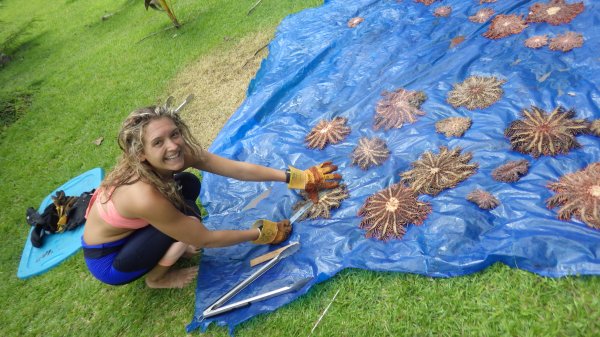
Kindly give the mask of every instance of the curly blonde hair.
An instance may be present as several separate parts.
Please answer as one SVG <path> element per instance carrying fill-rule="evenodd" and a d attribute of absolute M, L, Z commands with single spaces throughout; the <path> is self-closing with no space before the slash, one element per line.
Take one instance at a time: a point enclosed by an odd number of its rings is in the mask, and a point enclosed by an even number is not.
<path fill-rule="evenodd" d="M 149 106 L 132 111 L 122 124 L 118 137 L 118 143 L 123 152 L 116 165 L 103 181 L 101 187 L 108 191 L 119 186 L 132 184 L 141 180 L 154 186 L 162 195 L 173 203 L 180 211 L 187 207 L 182 197 L 178 191 L 178 187 L 173 179 L 166 180 L 156 172 L 150 164 L 139 160 L 144 150 L 143 138 L 146 126 L 152 121 L 165 117 L 171 119 L 180 131 L 186 148 L 190 150 L 193 157 L 197 158 L 202 153 L 202 148 L 198 141 L 192 135 L 188 127 L 175 110 L 165 106 Z M 109 191 L 108 200 L 113 195 Z"/>

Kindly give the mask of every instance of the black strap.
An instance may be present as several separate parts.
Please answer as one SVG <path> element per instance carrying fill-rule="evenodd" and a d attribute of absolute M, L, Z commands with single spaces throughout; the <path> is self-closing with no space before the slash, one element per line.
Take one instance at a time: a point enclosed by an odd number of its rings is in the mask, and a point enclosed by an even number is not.
<path fill-rule="evenodd" d="M 289 169 L 288 168 L 285 172 L 286 177 L 286 181 L 285 182 L 289 184 L 291 176 L 291 173 Z"/>
<path fill-rule="evenodd" d="M 94 259 L 98 259 L 113 253 L 120 251 L 122 247 L 122 245 L 118 245 L 120 246 L 105 247 L 101 248 L 93 248 L 83 247 L 84 256 L 85 258 Z"/>

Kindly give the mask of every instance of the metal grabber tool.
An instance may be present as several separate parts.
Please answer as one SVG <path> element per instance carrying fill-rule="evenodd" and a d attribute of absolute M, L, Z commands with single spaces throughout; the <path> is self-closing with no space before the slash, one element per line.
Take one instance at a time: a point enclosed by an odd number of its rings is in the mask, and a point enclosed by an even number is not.
<path fill-rule="evenodd" d="M 248 306 L 252 303 L 261 301 L 289 292 L 295 291 L 300 289 L 308 282 L 312 279 L 312 277 L 301 279 L 287 286 L 267 292 L 236 302 L 227 305 L 223 305 L 230 299 L 280 261 L 285 258 L 293 254 L 299 250 L 300 244 L 295 242 L 282 251 L 270 261 L 257 270 L 246 279 L 241 282 L 211 305 L 203 311 L 203 318 L 208 318 L 214 316 L 236 309 Z"/>
<path fill-rule="evenodd" d="M 186 105 L 195 98 L 193 94 L 189 94 L 185 99 L 175 110 L 175 112 L 178 112 Z"/>
<path fill-rule="evenodd" d="M 176 113 L 177 113 L 190 102 L 194 99 L 194 95 L 193 94 L 189 94 L 185 99 L 179 106 L 175 107 L 174 108 L 174 103 L 175 99 L 173 96 L 169 96 L 166 101 L 164 105 L 164 108 L 172 111 Z"/>

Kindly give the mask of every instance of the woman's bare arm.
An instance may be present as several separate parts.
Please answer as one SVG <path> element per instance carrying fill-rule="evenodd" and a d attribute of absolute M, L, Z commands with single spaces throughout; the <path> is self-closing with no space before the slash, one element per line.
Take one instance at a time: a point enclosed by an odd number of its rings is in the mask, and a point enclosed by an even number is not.
<path fill-rule="evenodd" d="M 191 166 L 197 169 L 208 172 L 244 181 L 276 181 L 285 182 L 286 178 L 284 171 L 271 168 L 260 165 L 244 162 L 232 160 L 213 154 L 207 151 L 203 151 L 201 156 L 202 157 L 192 161 Z"/>
<path fill-rule="evenodd" d="M 255 229 L 245 230 L 222 230 L 212 231 L 207 229 L 198 218 L 185 215 L 176 208 L 156 190 L 148 186 L 141 186 L 135 190 L 139 193 L 143 193 L 144 198 L 132 198 L 127 206 L 128 210 L 128 216 L 144 219 L 157 229 L 176 240 L 199 247 L 223 247 L 249 241 L 256 240 L 259 235 L 259 231 Z"/>

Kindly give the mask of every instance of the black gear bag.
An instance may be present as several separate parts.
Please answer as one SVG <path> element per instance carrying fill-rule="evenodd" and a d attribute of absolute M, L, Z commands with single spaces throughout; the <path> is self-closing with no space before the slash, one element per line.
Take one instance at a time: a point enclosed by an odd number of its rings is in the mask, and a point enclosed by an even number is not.
<path fill-rule="evenodd" d="M 48 234 L 61 233 L 67 230 L 73 230 L 85 222 L 85 213 L 94 191 L 85 192 L 78 196 L 66 196 L 63 190 L 59 190 L 52 198 L 53 202 L 46 207 L 41 215 L 32 207 L 28 208 L 26 212 L 26 218 L 29 225 L 34 226 L 34 229 L 31 235 L 31 241 L 33 246 L 39 249 L 43 244 L 43 237 Z"/>

